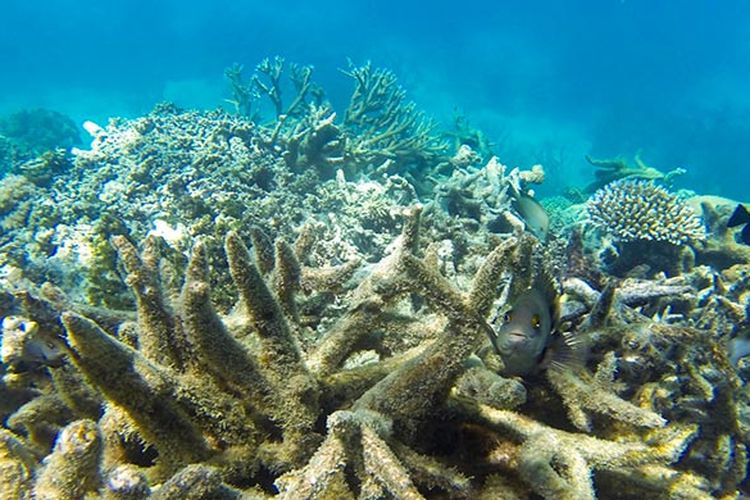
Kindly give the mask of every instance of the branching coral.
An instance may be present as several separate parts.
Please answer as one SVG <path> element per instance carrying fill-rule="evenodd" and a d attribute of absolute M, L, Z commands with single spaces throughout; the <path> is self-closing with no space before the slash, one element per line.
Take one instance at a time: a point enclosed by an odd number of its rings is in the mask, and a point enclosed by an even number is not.
<path fill-rule="evenodd" d="M 593 472 L 599 470 L 622 474 L 624 470 L 632 469 L 629 480 L 657 487 L 662 479 L 662 470 L 643 467 L 656 462 L 670 463 L 676 461 L 696 434 L 695 427 L 675 428 L 657 432 L 648 439 L 649 446 L 636 437 L 630 442 L 613 442 L 551 428 L 511 411 L 495 409 L 484 405 L 470 405 L 459 403 L 463 411 L 492 426 L 509 433 L 519 445 L 513 446 L 504 445 L 502 449 L 493 450 L 489 455 L 488 460 L 505 467 L 517 468 L 520 475 L 535 492 L 548 499 L 592 499 L 596 497 L 592 477 Z M 678 481 L 661 485 L 665 494 L 684 494 L 705 496 L 704 492 Z"/>
<path fill-rule="evenodd" d="M 589 218 L 595 227 L 605 234 L 614 238 L 614 245 L 604 245 L 599 257 L 611 273 L 618 275 L 625 275 L 634 272 L 634 268 L 647 266 L 646 271 L 650 270 L 654 273 L 661 271 L 674 275 L 689 271 L 695 263 L 696 257 L 692 247 L 703 241 L 706 236 L 702 220 L 688 204 L 672 193 L 652 182 L 625 179 L 613 182 L 596 192 L 586 203 Z"/>
<path fill-rule="evenodd" d="M 266 97 L 274 111 L 275 119 L 264 132 L 264 142 L 272 146 L 281 146 L 286 161 L 292 171 L 301 172 L 307 169 L 318 171 L 323 178 L 332 178 L 336 168 L 343 168 L 349 173 L 371 173 L 378 169 L 393 172 L 408 170 L 413 175 L 421 175 L 418 168 L 445 156 L 446 145 L 433 132 L 434 124 L 418 111 L 415 104 L 406 100 L 406 92 L 397 82 L 395 74 L 387 69 L 375 68 L 369 63 L 359 67 L 351 63 L 343 73 L 352 78 L 355 84 L 348 106 L 340 123 L 335 122 L 337 114 L 329 103 L 323 102 L 323 92 L 312 80 L 312 66 L 290 65 L 288 72 L 283 57 L 265 58 L 256 68 L 255 74 L 246 82 L 242 77 L 242 66 L 235 64 L 225 71 L 233 96 L 229 101 L 238 112 L 256 121 L 260 120 L 260 97 Z M 282 98 L 282 93 L 290 90 L 292 97 L 287 105 Z M 289 90 L 285 83 L 287 73 L 291 84 Z"/>
<path fill-rule="evenodd" d="M 130 321 L 113 322 L 100 314 L 101 326 L 77 312 L 62 312 L 64 331 L 54 325 L 55 311 L 71 307 L 62 297 L 48 302 L 27 297 L 21 310 L 62 335 L 68 358 L 106 402 L 97 422 L 77 419 L 70 405 L 84 396 L 72 394 L 58 404 L 62 409 L 56 452 L 82 458 L 63 462 L 73 469 L 64 477 L 83 478 L 67 484 L 24 460 L 34 435 L 17 426 L 18 435 L 7 434 L 7 477 L 17 478 L 21 494 L 54 490 L 61 497 L 78 495 L 82 489 L 110 495 L 117 491 L 149 492 L 166 498 L 203 491 L 230 496 L 260 494 L 251 484 L 270 492 L 269 475 L 284 498 L 383 496 L 418 498 L 440 492 L 458 498 L 502 489 L 523 496 L 530 490 L 549 498 L 592 498 L 595 483 L 625 485 L 647 491 L 702 493 L 707 484 L 669 467 L 695 437 L 695 426 L 665 423 L 656 413 L 658 397 L 642 409 L 615 395 L 610 386 L 615 358 L 609 357 L 592 380 L 584 372 L 548 371 L 548 387 L 562 396 L 562 404 L 537 387 L 528 393 L 517 380 L 505 379 L 469 359 L 483 347 L 488 326 L 484 319 L 495 305 L 500 282 L 514 268 L 518 283 L 528 283 L 530 238 L 501 240 L 477 266 L 471 285 L 459 290 L 435 269 L 432 253 L 420 260 L 419 209 L 412 209 L 404 220 L 402 232 L 392 252 L 369 270 L 350 293 L 347 307 L 319 338 L 308 345 L 300 342 L 304 328 L 298 321 L 310 244 L 308 228 L 293 246 L 278 240 L 274 245 L 256 229 L 253 240 L 257 266 L 236 232 L 226 236 L 225 245 L 230 271 L 241 301 L 235 313 L 224 318 L 211 308 L 207 247 L 200 242 L 194 245 L 180 297 L 167 298 L 158 279 L 159 246 L 149 239 L 140 253 L 122 236 L 113 239 L 136 299 L 137 323 L 134 337 Z M 385 359 L 358 366 L 347 365 L 363 348 L 384 351 L 386 337 L 417 331 L 424 335 L 414 349 L 395 351 Z M 479 431 L 491 435 L 492 446 L 468 443 L 455 448 L 454 435 Z M 321 280 L 308 280 L 304 288 L 313 292 L 319 284 L 352 277 L 348 265 Z M 45 390 L 47 395 L 62 393 L 63 379 L 55 375 Z M 589 413 L 619 422 L 609 428 L 591 424 Z M 575 433 L 556 427 L 567 415 L 583 432 Z M 724 483 L 727 491 L 737 484 L 736 473 Z M 607 345 L 611 337 L 599 334 L 597 345 Z M 596 315 L 607 316 L 610 307 L 598 306 Z M 660 490 L 656 477 L 672 477 Z M 82 442 L 69 446 L 68 434 Z M 498 480 L 497 472 L 508 476 L 508 483 Z M 608 323 L 590 320 L 589 327 Z"/>
<path fill-rule="evenodd" d="M 373 68 L 369 62 L 362 66 L 351 65 L 344 73 L 354 79 L 355 87 L 342 124 L 350 134 L 347 151 L 358 163 L 374 167 L 386 160 L 396 160 L 400 163 L 422 163 L 444 152 L 445 146 L 431 134 L 434 124 L 417 111 L 414 103 L 406 101 L 406 92 L 397 82 L 394 73 L 386 69 Z"/>
<path fill-rule="evenodd" d="M 597 179 L 585 188 L 585 192 L 592 193 L 612 182 L 623 179 L 637 180 L 660 181 L 668 183 L 676 176 L 684 174 L 685 170 L 681 168 L 677 168 L 665 173 L 653 167 L 647 165 L 641 160 L 640 155 L 636 155 L 635 160 L 635 166 L 631 166 L 623 158 L 611 159 L 596 159 L 586 156 L 586 160 L 596 168 L 594 174 Z"/>
<path fill-rule="evenodd" d="M 253 108 L 257 100 L 260 96 L 252 81 L 246 81 L 243 76 L 244 66 L 236 63 L 225 69 L 224 74 L 228 81 L 231 88 L 232 98 L 225 101 L 233 105 L 235 113 L 249 118 L 254 121 L 258 119 L 257 111 Z"/>
<path fill-rule="evenodd" d="M 701 220 L 688 205 L 681 201 L 678 197 L 652 182 L 625 180 L 612 183 L 595 193 L 587 203 L 588 212 L 592 222 L 622 241 L 647 240 L 662 241 L 678 245 L 705 238 L 705 233 Z"/>
<path fill-rule="evenodd" d="M 702 488 L 720 496 L 735 491 L 746 475 L 747 453 L 747 428 L 741 415 L 741 385 L 729 360 L 722 336 L 728 337 L 731 332 L 723 331 L 737 320 L 717 319 L 715 308 L 724 291 L 714 289 L 712 296 L 717 299 L 695 309 L 689 308 L 670 324 L 656 314 L 651 319 L 630 308 L 628 304 L 650 314 L 654 309 L 643 305 L 661 296 L 655 303 L 668 308 L 670 303 L 678 304 L 686 299 L 695 300 L 694 294 L 688 293 L 689 287 L 625 280 L 617 290 L 604 322 L 591 334 L 595 340 L 591 358 L 598 361 L 597 375 L 586 390 L 590 396 L 601 386 L 615 388 L 619 385 L 619 393 L 636 384 L 641 386 L 636 395 L 640 410 L 654 410 L 670 421 L 689 421 L 701 425 L 700 437 L 686 449 L 682 462 L 703 476 Z M 596 301 L 583 283 L 567 280 L 566 289 L 568 294 L 592 304 L 600 301 L 603 294 L 594 291 Z M 710 316 L 719 320 L 709 328 L 699 329 L 689 326 L 706 320 Z M 597 403 L 605 402 L 609 397 L 597 397 Z M 684 277 L 682 281 L 696 278 Z M 587 401 L 585 395 L 579 400 Z M 582 299 L 587 294 L 591 299 Z"/>

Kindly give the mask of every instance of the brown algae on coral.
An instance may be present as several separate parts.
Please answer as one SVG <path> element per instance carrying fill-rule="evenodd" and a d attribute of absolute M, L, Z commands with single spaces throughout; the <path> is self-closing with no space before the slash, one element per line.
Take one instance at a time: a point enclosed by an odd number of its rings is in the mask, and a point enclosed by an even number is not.
<path fill-rule="evenodd" d="M 41 184 L 17 175 L 3 180 L 2 223 L 13 239 L 0 241 L 4 267 L 0 303 L 3 320 L 0 396 L 0 495 L 9 498 L 614 498 L 727 498 L 747 493 L 748 362 L 738 350 L 729 356 L 728 345 L 742 345 L 750 318 L 750 265 L 718 229 L 730 215 L 706 207 L 703 220 L 679 197 L 653 183 L 623 179 L 607 185 L 587 203 L 592 225 L 552 223 L 550 241 L 540 242 L 513 203 L 513 195 L 544 179 L 541 166 L 523 172 L 460 146 L 452 154 L 406 98 L 393 73 L 366 65 L 345 71 L 355 84 L 351 102 L 341 118 L 315 96 L 312 67 L 294 67 L 291 76 L 299 92 L 287 102 L 272 90 L 287 77 L 285 61 L 272 58 L 258 67 L 258 78 L 277 115 L 268 126 L 224 112 L 186 112 L 164 105 L 142 119 L 116 121 L 97 131 L 94 145 Z M 573 363 L 541 363 L 519 370 L 490 344 L 491 320 L 513 306 L 529 327 L 586 340 L 586 356 Z M 558 318 L 546 298 L 541 311 L 518 301 L 542 276 L 563 296 Z M 239 66 L 228 70 L 235 109 L 251 116 L 256 109 Z M 648 253 L 625 251 L 634 242 L 658 242 Z M 622 178 L 624 168 L 601 165 Z M 551 221 L 565 218 L 550 209 Z"/>

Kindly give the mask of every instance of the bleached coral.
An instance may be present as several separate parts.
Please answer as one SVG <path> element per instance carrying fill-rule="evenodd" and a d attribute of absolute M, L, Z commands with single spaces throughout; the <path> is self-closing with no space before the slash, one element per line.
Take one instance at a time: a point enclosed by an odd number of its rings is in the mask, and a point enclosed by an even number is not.
<path fill-rule="evenodd" d="M 544 181 L 544 168 L 540 165 L 534 165 L 529 171 L 503 164 L 497 157 L 493 156 L 481 168 L 470 164 L 464 167 L 458 164 L 452 164 L 452 170 L 449 178 L 445 179 L 436 177 L 432 179 L 436 184 L 433 203 L 427 208 L 431 216 L 434 212 L 432 207 L 439 207 L 452 216 L 477 222 L 492 232 L 508 232 L 519 233 L 523 231 L 524 221 L 510 210 L 514 199 L 513 193 L 527 193 L 527 184 L 538 184 Z"/>
<path fill-rule="evenodd" d="M 662 241 L 676 245 L 680 245 L 705 238 L 705 231 L 700 217 L 685 203 L 672 193 L 652 182 L 636 180 L 620 180 L 609 184 L 595 193 L 587 203 L 588 214 L 594 224 L 624 242 L 639 240 Z"/>
<path fill-rule="evenodd" d="M 55 195 L 58 222 L 90 224 L 97 235 L 88 272 L 125 284 L 129 299 L 117 308 L 92 307 L 50 285 L 21 287 L 23 281 L 9 273 L 0 292 L 0 313 L 6 317 L 7 356 L 0 366 L 0 496 L 139 498 L 436 498 L 607 498 L 626 493 L 644 498 L 734 496 L 746 492 L 748 398 L 721 344 L 748 321 L 747 280 L 740 268 L 715 278 L 700 268 L 675 278 L 616 280 L 600 271 L 583 255 L 568 255 L 562 332 L 585 339 L 589 355 L 573 368 L 552 367 L 522 380 L 500 376 L 502 359 L 490 349 L 488 320 L 505 304 L 509 289 L 529 287 L 539 258 L 561 272 L 552 248 L 521 232 L 480 226 L 507 212 L 510 187 L 526 193 L 525 183 L 542 180 L 542 170 L 506 169 L 496 158 L 481 169 L 468 147 L 418 176 L 407 168 L 414 155 L 384 161 L 369 178 L 353 176 L 341 162 L 347 130 L 336 125 L 328 107 L 273 102 L 279 61 L 266 61 L 263 81 L 275 110 L 292 110 L 267 128 L 221 113 L 187 113 L 164 107 L 138 120 L 116 121 L 99 131 L 96 154 L 79 154 L 75 167 L 75 199 L 64 175 L 41 193 Z M 156 235 L 142 239 L 159 220 L 179 230 L 172 248 Z M 38 358 L 38 341 L 48 341 L 66 353 L 61 359 Z M 449 187 L 421 211 L 420 198 L 434 182 Z M 39 245 L 54 246 L 54 232 L 42 227 L 36 236 Z M 467 212 L 453 218 L 443 210 L 453 202 Z M 296 76 L 309 83 L 309 72 L 300 67 Z M 111 213 L 99 213 L 103 203 L 112 203 Z M 21 238 L 15 249 L 33 251 Z"/>

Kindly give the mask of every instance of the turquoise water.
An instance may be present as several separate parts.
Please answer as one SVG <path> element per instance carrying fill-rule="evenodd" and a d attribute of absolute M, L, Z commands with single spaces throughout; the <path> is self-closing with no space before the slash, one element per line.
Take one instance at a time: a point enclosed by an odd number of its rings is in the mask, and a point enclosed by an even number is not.
<path fill-rule="evenodd" d="M 315 65 L 315 77 L 339 110 L 349 94 L 351 82 L 339 73 L 350 57 L 357 64 L 371 59 L 376 66 L 391 68 L 420 107 L 448 126 L 457 107 L 497 144 L 496 148 L 504 162 L 523 165 L 544 161 L 550 177 L 543 190 L 548 194 L 567 185 L 588 183 L 592 172 L 583 155 L 632 158 L 638 151 L 645 162 L 666 171 L 679 166 L 688 170 L 676 186 L 747 201 L 746 161 L 750 154 L 750 64 L 750 3 L 741 0 L 680 2 L 633 0 L 490 2 L 353 2 L 325 0 L 313 2 L 264 2 L 118 1 L 87 3 L 61 0 L 36 2 L 5 0 L 0 18 L 0 115 L 27 108 L 44 107 L 70 115 L 79 124 L 88 118 L 103 124 L 111 116 L 135 117 L 147 113 L 158 101 L 169 100 L 185 107 L 214 108 L 228 95 L 222 70 L 236 61 L 251 69 L 263 57 L 281 55 L 289 61 Z"/>
<path fill-rule="evenodd" d="M 750 491 L 750 257 L 747 166 L 750 150 L 750 2 L 736 0 L 671 2 L 636 0 L 480 2 L 283 2 L 7 1 L 0 5 L 0 498 L 269 498 L 544 498 L 549 499 L 746 498 Z"/>

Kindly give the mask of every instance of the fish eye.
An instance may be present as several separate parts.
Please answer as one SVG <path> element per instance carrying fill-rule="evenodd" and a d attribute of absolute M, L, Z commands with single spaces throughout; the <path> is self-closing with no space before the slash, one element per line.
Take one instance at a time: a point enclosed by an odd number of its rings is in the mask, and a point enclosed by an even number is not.
<path fill-rule="evenodd" d="M 541 325 L 541 319 L 539 315 L 538 314 L 534 314 L 531 319 L 531 324 L 534 329 L 539 329 Z"/>
<path fill-rule="evenodd" d="M 503 317 L 503 321 L 506 323 L 509 323 L 512 319 L 512 315 L 509 313 L 505 313 Z"/>

